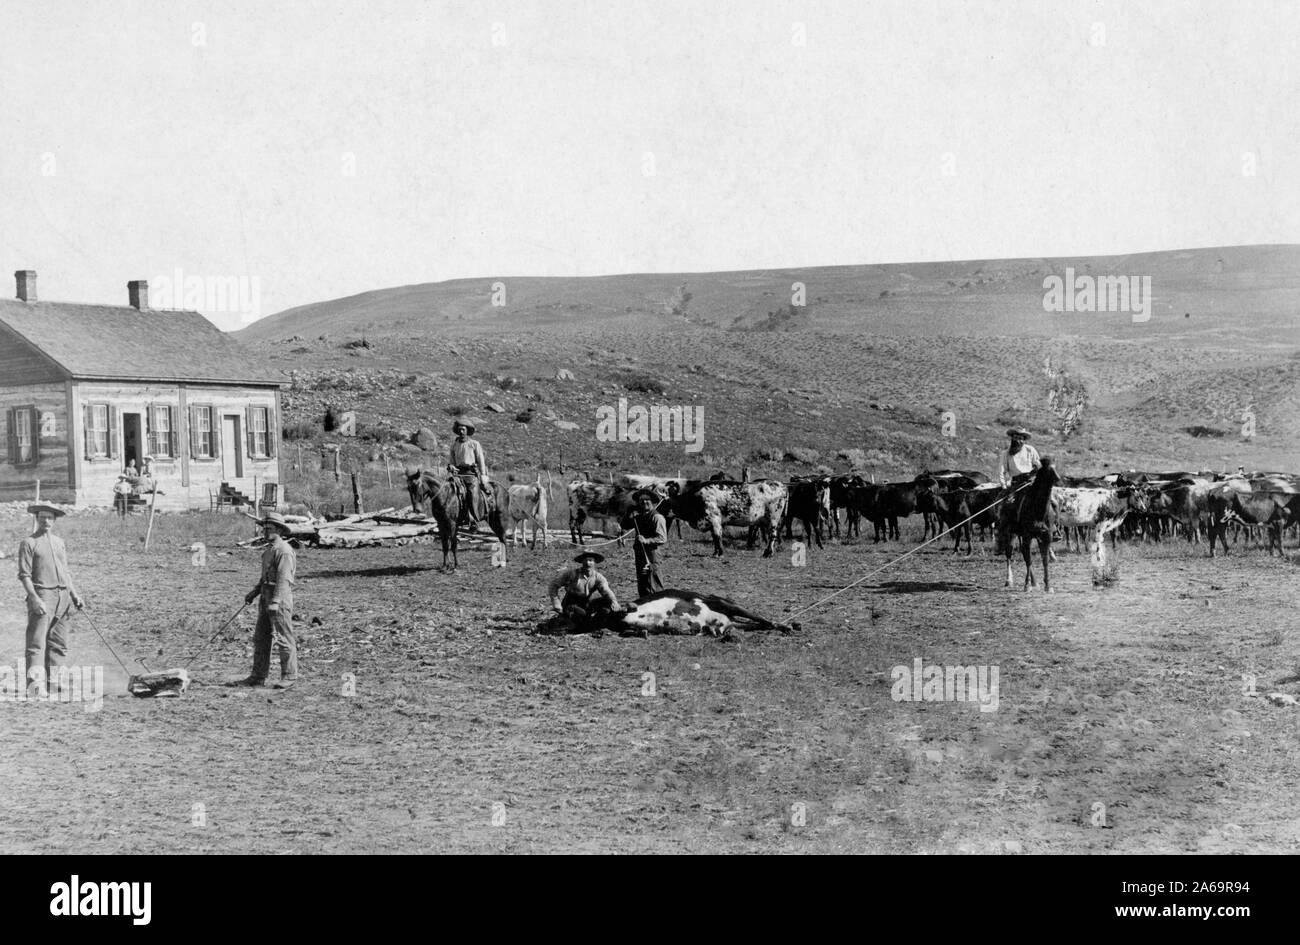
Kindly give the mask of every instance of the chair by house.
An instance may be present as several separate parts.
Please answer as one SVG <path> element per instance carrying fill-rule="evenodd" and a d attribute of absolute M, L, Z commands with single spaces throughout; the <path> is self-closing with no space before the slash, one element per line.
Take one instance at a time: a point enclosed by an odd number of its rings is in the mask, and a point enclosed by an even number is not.
<path fill-rule="evenodd" d="M 278 509 L 278 483 L 265 483 L 263 487 L 262 497 L 257 504 L 257 510 L 259 514 L 266 511 L 274 511 Z"/>

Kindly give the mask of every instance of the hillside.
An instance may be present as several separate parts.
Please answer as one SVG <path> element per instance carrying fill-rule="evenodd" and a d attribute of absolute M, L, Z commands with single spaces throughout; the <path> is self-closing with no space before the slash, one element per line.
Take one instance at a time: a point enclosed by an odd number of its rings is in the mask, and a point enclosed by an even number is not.
<path fill-rule="evenodd" d="M 1257 246 L 1062 260 L 1033 259 L 691 274 L 465 280 L 376 291 L 287 310 L 238 333 L 295 378 L 286 398 L 286 426 L 315 443 L 326 405 L 357 410 L 363 437 L 351 448 L 358 457 L 383 445 L 406 463 L 442 461 L 395 441 L 423 424 L 443 436 L 459 408 L 485 421 L 479 435 L 500 468 L 571 467 L 698 471 L 747 465 L 780 474 L 855 465 L 884 478 L 935 464 L 990 469 L 1010 421 L 1029 425 L 1041 450 L 1057 454 L 1067 470 L 1149 466 L 1300 468 L 1300 246 Z M 1137 322 L 1126 312 L 1044 312 L 1043 278 L 1071 266 L 1077 274 L 1151 276 L 1151 319 Z M 616 407 L 621 396 L 632 405 L 680 405 L 704 408 L 704 449 L 688 454 L 681 444 L 597 442 L 596 409 Z M 790 307 L 793 282 L 806 286 L 806 305 Z M 1240 436 L 1246 410 L 1255 417 L 1255 437 Z M 494 282 L 504 284 L 506 305 L 492 305 Z M 554 379 L 560 368 L 573 372 L 574 381 Z"/>

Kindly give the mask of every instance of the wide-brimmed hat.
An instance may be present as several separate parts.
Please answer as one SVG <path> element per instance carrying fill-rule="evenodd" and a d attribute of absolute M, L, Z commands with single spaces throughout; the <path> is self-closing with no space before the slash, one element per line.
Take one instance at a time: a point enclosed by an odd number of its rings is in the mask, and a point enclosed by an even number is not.
<path fill-rule="evenodd" d="M 27 506 L 27 512 L 35 516 L 46 512 L 56 518 L 63 517 L 66 513 L 62 510 L 51 505 L 42 503 L 38 503 Z"/>
<path fill-rule="evenodd" d="M 1019 427 L 1015 427 L 1007 430 L 1006 435 L 1011 438 L 1017 438 L 1027 440 L 1031 438 L 1031 433 L 1026 429 Z"/>
<path fill-rule="evenodd" d="M 633 495 L 634 501 L 638 502 L 646 498 L 657 504 L 662 501 L 662 497 L 657 494 L 654 490 L 648 489 L 640 489 Z"/>
<path fill-rule="evenodd" d="M 583 551 L 573 558 L 574 561 L 580 563 L 586 559 L 591 559 L 596 563 L 602 563 L 605 559 L 603 555 L 597 552 L 591 551 Z"/>
<path fill-rule="evenodd" d="M 264 526 L 268 524 L 275 525 L 283 531 L 287 533 L 290 529 L 288 524 L 281 513 L 274 512 L 269 512 L 263 517 L 257 520 L 259 526 Z"/>
<path fill-rule="evenodd" d="M 459 417 L 453 421 L 452 427 L 453 433 L 456 431 L 457 427 L 464 427 L 470 435 L 473 435 L 476 429 L 475 421 L 471 418 Z"/>

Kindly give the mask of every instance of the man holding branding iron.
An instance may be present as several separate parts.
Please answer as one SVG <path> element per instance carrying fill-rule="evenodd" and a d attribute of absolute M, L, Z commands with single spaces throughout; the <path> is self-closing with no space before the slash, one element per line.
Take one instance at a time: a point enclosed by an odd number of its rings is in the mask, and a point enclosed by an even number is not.
<path fill-rule="evenodd" d="M 45 699 L 49 696 L 48 684 L 58 685 L 58 672 L 66 657 L 68 642 L 67 630 L 62 621 L 71 607 L 82 608 L 84 603 L 70 576 L 65 543 L 52 530 L 55 519 L 65 515 L 63 511 L 47 504 L 34 504 L 26 510 L 37 517 L 35 531 L 20 543 L 18 555 L 18 578 L 26 594 L 28 615 L 25 656 L 29 697 Z"/>

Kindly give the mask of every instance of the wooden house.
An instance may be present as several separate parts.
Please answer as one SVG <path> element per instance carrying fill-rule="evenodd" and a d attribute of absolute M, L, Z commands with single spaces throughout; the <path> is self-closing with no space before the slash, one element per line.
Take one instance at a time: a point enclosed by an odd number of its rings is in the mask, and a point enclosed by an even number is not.
<path fill-rule="evenodd" d="M 38 301 L 35 271 L 18 271 L 16 300 L 0 299 L 0 429 L 6 449 L 0 457 L 0 501 L 32 500 L 39 479 L 41 499 L 78 506 L 112 506 L 114 485 L 131 459 L 141 469 L 146 456 L 152 457 L 160 509 L 208 508 L 223 486 L 253 501 L 261 484 L 280 482 L 280 392 L 282 377 L 197 312 L 149 309 L 147 282 L 129 282 L 127 307 Z"/>

